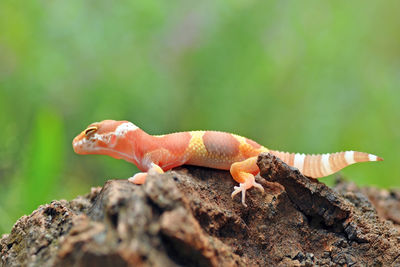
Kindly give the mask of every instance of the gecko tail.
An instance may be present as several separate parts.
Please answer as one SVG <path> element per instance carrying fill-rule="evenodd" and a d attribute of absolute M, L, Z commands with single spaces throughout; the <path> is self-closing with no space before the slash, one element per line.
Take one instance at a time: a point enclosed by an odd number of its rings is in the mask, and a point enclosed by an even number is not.
<path fill-rule="evenodd" d="M 309 177 L 313 178 L 317 178 L 324 177 L 337 172 L 342 169 L 350 165 L 358 162 L 377 161 L 382 161 L 382 158 L 368 153 L 353 151 L 347 151 L 334 153 L 320 154 L 314 155 L 294 153 L 283 152 L 271 150 L 269 152 L 279 158 L 284 162 L 290 166 L 298 168 L 300 172 Z"/>

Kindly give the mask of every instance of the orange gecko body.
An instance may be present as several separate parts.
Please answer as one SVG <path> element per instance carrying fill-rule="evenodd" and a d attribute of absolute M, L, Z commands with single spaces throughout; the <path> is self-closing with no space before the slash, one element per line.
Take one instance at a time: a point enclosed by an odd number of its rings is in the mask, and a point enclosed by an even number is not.
<path fill-rule="evenodd" d="M 245 191 L 254 186 L 263 192 L 263 187 L 255 181 L 254 176 L 258 174 L 259 170 L 256 164 L 257 156 L 262 152 L 268 152 L 275 155 L 289 165 L 298 168 L 304 175 L 314 178 L 323 177 L 332 174 L 353 163 L 367 161 L 381 161 L 380 157 L 367 153 L 351 151 L 341 152 L 331 154 L 309 155 L 289 153 L 270 150 L 250 139 L 230 133 L 214 131 L 197 131 L 183 132 L 154 136 L 146 133 L 131 122 L 123 121 L 106 120 L 91 124 L 73 140 L 74 151 L 79 154 L 103 154 L 128 161 L 136 165 L 142 172 L 136 174 L 128 180 L 136 184 L 141 184 L 145 182 L 147 174 L 153 172 L 162 173 L 175 167 L 186 164 L 226 170 L 230 170 L 231 175 L 240 185 L 234 187 L 232 197 L 238 193 L 242 193 L 242 202 L 245 206 Z"/>

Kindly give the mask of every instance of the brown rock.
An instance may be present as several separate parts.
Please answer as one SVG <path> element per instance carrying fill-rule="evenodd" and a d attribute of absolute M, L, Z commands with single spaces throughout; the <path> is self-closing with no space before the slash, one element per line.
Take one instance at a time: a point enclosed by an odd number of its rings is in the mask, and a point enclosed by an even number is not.
<path fill-rule="evenodd" d="M 229 172 L 195 167 L 179 168 L 162 175 L 150 176 L 144 185 L 138 186 L 123 180 L 108 181 L 103 188 L 94 188 L 90 194 L 68 202 L 63 200 L 41 206 L 29 216 L 24 216 L 16 222 L 10 234 L 2 236 L 0 243 L 2 265 L 7 266 L 196 266 L 333 266 L 340 265 L 355 266 L 372 265 L 377 266 L 400 265 L 400 236 L 396 228 L 399 224 L 398 208 L 400 192 L 365 188 L 360 189 L 352 184 L 341 182 L 336 185 L 336 191 L 319 182 L 305 177 L 270 154 L 262 154 L 258 159 L 262 177 L 256 179 L 267 189 L 264 195 L 256 190 L 248 190 L 246 199 L 247 209 L 241 205 L 239 197 L 232 200 L 230 196 L 235 184 Z"/>

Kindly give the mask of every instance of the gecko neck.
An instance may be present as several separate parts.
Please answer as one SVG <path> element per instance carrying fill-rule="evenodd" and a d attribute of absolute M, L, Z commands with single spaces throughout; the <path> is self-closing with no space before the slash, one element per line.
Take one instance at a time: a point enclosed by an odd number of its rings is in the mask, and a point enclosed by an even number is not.
<path fill-rule="evenodd" d="M 129 157 L 128 158 L 122 157 L 126 160 L 135 164 L 138 168 L 142 170 L 146 170 L 147 166 L 149 163 L 149 152 L 156 150 L 162 146 L 156 136 L 153 136 L 138 128 L 134 131 L 128 132 L 124 139 L 125 139 L 125 147 L 130 147 L 131 153 L 128 153 Z"/>

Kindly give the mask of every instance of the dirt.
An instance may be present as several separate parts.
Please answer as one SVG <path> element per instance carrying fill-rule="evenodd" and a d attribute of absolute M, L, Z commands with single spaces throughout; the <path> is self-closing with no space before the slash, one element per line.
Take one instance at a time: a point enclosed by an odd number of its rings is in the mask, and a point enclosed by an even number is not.
<path fill-rule="evenodd" d="M 225 266 L 400 266 L 400 191 L 371 188 L 359 188 L 353 183 L 339 181 L 332 189 L 315 180 L 305 177 L 270 154 L 261 154 L 258 161 L 262 175 L 256 179 L 265 187 L 265 194 L 253 188 L 247 192 L 246 202 L 248 207 L 242 206 L 239 195 L 231 200 L 231 193 L 236 184 L 228 172 L 198 167 L 184 166 L 161 175 L 149 176 L 145 184 L 141 186 L 132 184 L 125 180 L 110 180 L 101 188 L 94 188 L 86 195 L 70 201 L 60 200 L 41 206 L 30 215 L 21 217 L 15 224 L 10 234 L 4 235 L 0 241 L 2 266 Z"/>

